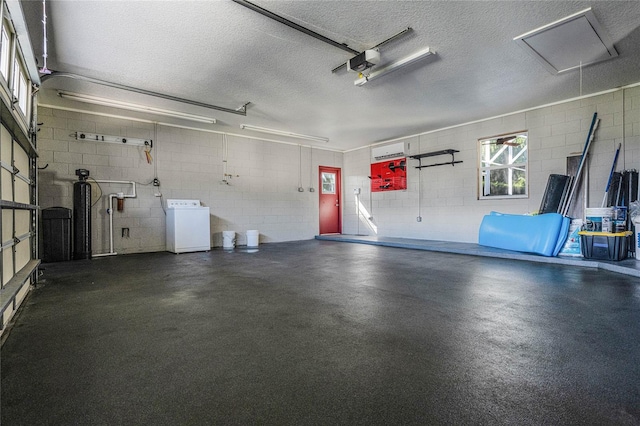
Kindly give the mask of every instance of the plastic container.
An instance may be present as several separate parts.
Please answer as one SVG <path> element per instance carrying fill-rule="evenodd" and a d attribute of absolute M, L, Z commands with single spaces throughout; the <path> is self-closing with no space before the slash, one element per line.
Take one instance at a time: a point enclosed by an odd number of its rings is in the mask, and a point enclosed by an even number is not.
<path fill-rule="evenodd" d="M 223 248 L 226 249 L 232 249 L 235 247 L 236 235 L 235 231 L 224 231 L 222 232 L 223 240 Z"/>
<path fill-rule="evenodd" d="M 616 206 L 612 207 L 613 211 L 612 222 L 613 227 L 612 232 L 623 232 L 627 230 L 627 210 L 628 210 L 626 206 Z"/>
<path fill-rule="evenodd" d="M 248 230 L 246 231 L 247 243 L 247 247 L 258 247 L 259 243 L 259 231 L 257 230 Z"/>
<path fill-rule="evenodd" d="M 635 257 L 638 260 L 640 260 L 640 217 L 636 216 L 633 221 L 634 226 L 635 230 L 633 238 Z"/>
<path fill-rule="evenodd" d="M 70 209 L 62 207 L 50 207 L 42 210 L 43 245 L 42 262 L 49 262 L 68 261 L 72 259 L 71 245 L 71 227 L 72 213 Z"/>
<path fill-rule="evenodd" d="M 581 240 L 581 248 L 584 258 L 589 259 L 607 260 L 618 261 L 627 258 L 627 237 L 632 234 L 630 231 L 615 233 L 596 232 L 586 231 L 580 231 L 579 233 Z"/>
<path fill-rule="evenodd" d="M 583 219 L 572 219 L 569 227 L 568 236 L 561 250 L 560 249 L 559 255 L 566 256 L 582 257 L 580 238 L 579 233 L 583 225 Z"/>
<path fill-rule="evenodd" d="M 613 212 L 613 207 L 609 207 L 605 208 L 585 208 L 585 230 L 593 232 L 613 232 L 612 222 Z"/>

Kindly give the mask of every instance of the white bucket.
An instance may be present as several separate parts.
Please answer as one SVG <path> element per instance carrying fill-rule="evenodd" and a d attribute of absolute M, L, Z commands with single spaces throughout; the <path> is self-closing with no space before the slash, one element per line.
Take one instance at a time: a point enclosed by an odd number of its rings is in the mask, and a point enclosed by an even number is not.
<path fill-rule="evenodd" d="M 612 225 L 613 207 L 609 207 L 607 208 L 586 208 L 585 211 L 585 231 L 604 232 L 613 232 Z"/>
<path fill-rule="evenodd" d="M 233 249 L 235 245 L 236 234 L 235 231 L 224 231 L 222 232 L 223 238 L 223 248 L 228 249 Z"/>
<path fill-rule="evenodd" d="M 246 231 L 247 243 L 247 247 L 258 247 L 259 243 L 259 231 L 257 230 L 248 230 Z"/>

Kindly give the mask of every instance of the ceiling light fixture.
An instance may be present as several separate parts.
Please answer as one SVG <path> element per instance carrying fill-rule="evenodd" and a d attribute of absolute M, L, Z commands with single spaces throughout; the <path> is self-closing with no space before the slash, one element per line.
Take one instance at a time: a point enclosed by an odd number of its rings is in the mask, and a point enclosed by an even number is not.
<path fill-rule="evenodd" d="M 82 94 L 59 91 L 58 95 L 63 98 L 77 101 L 87 103 L 98 105 L 123 109 L 131 111 L 149 113 L 203 123 L 212 124 L 216 124 L 216 119 L 177 111 L 168 110 L 142 105 L 108 99 Z"/>
<path fill-rule="evenodd" d="M 314 141 L 323 142 L 327 142 L 330 140 L 328 138 L 316 136 L 300 134 L 284 131 L 255 126 L 251 125 L 241 124 L 239 128 L 246 130 L 283 136 Z"/>
<path fill-rule="evenodd" d="M 411 55 L 397 61 L 389 64 L 353 82 L 357 86 L 361 86 L 372 80 L 383 76 L 398 69 L 409 65 L 428 56 L 437 54 L 428 47 Z"/>

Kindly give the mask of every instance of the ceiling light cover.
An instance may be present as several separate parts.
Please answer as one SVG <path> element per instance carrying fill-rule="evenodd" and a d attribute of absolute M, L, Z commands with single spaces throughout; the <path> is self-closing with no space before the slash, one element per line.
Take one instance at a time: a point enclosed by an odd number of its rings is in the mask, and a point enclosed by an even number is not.
<path fill-rule="evenodd" d="M 92 96 L 90 95 L 68 92 L 59 91 L 58 94 L 60 97 L 86 103 L 123 109 L 131 111 L 149 113 L 203 123 L 214 124 L 216 123 L 216 119 L 192 114 L 158 108 L 142 105 Z"/>
<path fill-rule="evenodd" d="M 370 74 L 359 79 L 353 83 L 357 86 L 361 86 L 372 80 L 383 76 L 398 69 L 409 65 L 413 63 L 436 53 L 436 52 L 427 47 L 426 48 L 399 60 L 389 64 L 370 73 Z"/>
<path fill-rule="evenodd" d="M 590 8 L 584 10 L 514 38 L 515 41 L 531 55 L 542 63 L 545 68 L 554 74 L 558 74 L 591 64 L 617 57 L 618 53 L 607 35 L 597 20 Z"/>
<path fill-rule="evenodd" d="M 240 124 L 241 129 L 282 136 L 308 140 L 312 141 L 323 142 L 327 142 L 330 140 L 328 138 L 324 137 L 308 135 L 301 134 L 285 131 L 267 128 L 244 124 Z"/>

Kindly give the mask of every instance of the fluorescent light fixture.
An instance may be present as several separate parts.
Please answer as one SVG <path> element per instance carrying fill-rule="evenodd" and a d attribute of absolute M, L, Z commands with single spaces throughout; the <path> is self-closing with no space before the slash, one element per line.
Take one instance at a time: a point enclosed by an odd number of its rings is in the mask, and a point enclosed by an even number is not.
<path fill-rule="evenodd" d="M 123 109 L 132 111 L 156 114 L 170 117 L 183 119 L 191 121 L 212 124 L 216 124 L 216 119 L 202 116 L 185 113 L 177 111 L 168 110 L 142 105 L 102 98 L 89 95 L 59 91 L 58 94 L 61 98 L 92 104 Z"/>
<path fill-rule="evenodd" d="M 361 86 L 372 80 L 383 76 L 398 69 L 409 65 L 419 60 L 431 55 L 437 53 L 428 47 L 411 55 L 397 61 L 389 64 L 377 70 L 373 71 L 369 74 L 353 82 L 357 86 Z"/>
<path fill-rule="evenodd" d="M 330 140 L 328 138 L 316 136 L 300 134 L 284 131 L 255 126 L 251 125 L 241 124 L 239 128 L 246 130 L 259 132 L 283 136 L 314 141 L 323 142 L 327 142 Z"/>
<path fill-rule="evenodd" d="M 591 7 L 521 35 L 512 39 L 517 43 L 533 57 L 542 63 L 545 68 L 553 74 L 558 74 L 598 62 L 614 58 L 618 56 L 616 49 L 608 36 L 597 20 L 591 9 Z"/>

